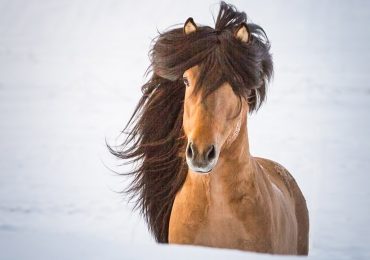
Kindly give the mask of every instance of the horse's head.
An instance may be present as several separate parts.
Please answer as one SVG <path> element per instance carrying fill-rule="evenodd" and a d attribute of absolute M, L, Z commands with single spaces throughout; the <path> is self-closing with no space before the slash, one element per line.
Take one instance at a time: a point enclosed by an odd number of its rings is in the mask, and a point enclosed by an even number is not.
<path fill-rule="evenodd" d="M 254 86 L 244 86 L 244 92 L 235 88 L 243 81 L 242 76 L 233 71 L 227 69 L 223 71 L 222 62 L 234 62 L 226 60 L 233 57 L 226 54 L 228 50 L 223 48 L 225 44 L 229 44 L 233 42 L 242 46 L 248 44 L 250 37 L 247 25 L 243 22 L 234 30 L 232 34 L 228 31 L 222 32 L 215 30 L 217 45 L 214 52 L 209 54 L 207 58 L 199 65 L 194 66 L 186 70 L 183 75 L 183 80 L 186 87 L 184 102 L 183 125 L 184 132 L 187 138 L 186 155 L 186 162 L 191 170 L 200 173 L 206 173 L 211 171 L 217 163 L 220 155 L 221 150 L 226 149 L 234 142 L 240 131 L 242 122 L 246 115 L 249 108 L 247 100 L 253 90 L 262 86 L 258 80 Z M 184 33 L 189 36 L 197 31 L 197 27 L 194 22 L 190 17 L 185 23 L 184 28 Z M 237 82 L 233 88 L 228 79 L 230 76 L 234 78 L 233 82 Z M 225 73 L 232 73 L 226 77 Z M 221 58 L 226 55 L 227 59 Z M 238 61 L 234 61 L 236 65 Z"/>
<path fill-rule="evenodd" d="M 261 27 L 252 23 L 247 23 L 246 13 L 235 11 L 233 6 L 221 3 L 221 8 L 214 29 L 208 26 L 197 26 L 191 17 L 187 20 L 182 28 L 178 28 L 160 35 L 153 48 L 152 55 L 152 64 L 156 75 L 172 82 L 176 88 L 184 82 L 184 89 L 183 129 L 186 137 L 185 142 L 186 147 L 185 154 L 187 164 L 192 171 L 205 173 L 209 172 L 216 166 L 219 157 L 224 155 L 223 150 L 231 145 L 245 122 L 247 112 L 251 112 L 257 110 L 265 97 L 267 82 L 270 78 L 272 73 L 272 60 L 269 51 L 270 45 L 266 35 Z"/>
<path fill-rule="evenodd" d="M 239 133 L 242 120 L 248 108 L 246 100 L 235 94 L 230 84 L 226 81 L 214 91 L 208 95 L 204 95 L 201 85 L 199 91 L 196 91 L 197 80 L 199 76 L 199 67 L 195 66 L 185 71 L 183 79 L 186 87 L 184 103 L 183 126 L 184 131 L 187 138 L 186 157 L 187 164 L 192 171 L 206 173 L 212 170 L 217 163 L 221 149 L 226 148 L 231 145 Z"/>

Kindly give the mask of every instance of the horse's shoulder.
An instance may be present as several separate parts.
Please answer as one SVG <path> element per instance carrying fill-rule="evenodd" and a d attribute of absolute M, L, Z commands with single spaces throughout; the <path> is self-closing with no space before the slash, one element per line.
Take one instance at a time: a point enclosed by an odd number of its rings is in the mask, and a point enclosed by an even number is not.
<path fill-rule="evenodd" d="M 288 171 L 287 169 L 280 164 L 274 161 L 268 159 L 260 158 L 255 158 L 259 165 L 266 169 L 271 177 L 274 176 L 273 179 L 278 179 L 284 183 L 290 194 L 294 198 L 296 215 L 297 220 L 298 224 L 298 254 L 307 255 L 308 251 L 308 242 L 309 222 L 309 218 L 307 206 L 306 201 L 301 190 L 292 175 Z"/>
<path fill-rule="evenodd" d="M 260 166 L 265 170 L 266 170 L 270 177 L 280 180 L 285 186 L 289 193 L 293 196 L 296 184 L 296 182 L 294 178 L 286 168 L 280 164 L 272 160 L 264 158 L 258 157 L 254 157 Z"/>

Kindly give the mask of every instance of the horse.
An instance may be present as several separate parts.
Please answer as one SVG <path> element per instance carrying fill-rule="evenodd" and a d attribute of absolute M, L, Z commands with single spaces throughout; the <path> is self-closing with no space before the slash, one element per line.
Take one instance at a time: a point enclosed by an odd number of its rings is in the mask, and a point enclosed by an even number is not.
<path fill-rule="evenodd" d="M 269 40 L 262 27 L 248 21 L 245 12 L 240 12 L 233 6 L 222 1 L 214 28 L 207 26 L 198 26 L 191 17 L 181 27 L 167 30 L 156 38 L 150 52 L 150 79 L 142 87 L 143 94 L 124 131 L 126 137 L 121 145 L 114 147 L 108 145 L 110 152 L 128 164 L 136 164 L 131 171 L 123 173 L 132 177 L 132 182 L 125 191 L 135 203 L 135 208 L 140 210 L 157 242 L 173 244 L 183 244 L 235 249 L 266 253 L 308 255 L 309 218 L 305 198 L 293 177 L 282 165 L 270 160 L 251 156 L 249 148 L 247 121 L 248 114 L 258 110 L 265 99 L 266 89 L 273 74 L 273 66 Z"/>

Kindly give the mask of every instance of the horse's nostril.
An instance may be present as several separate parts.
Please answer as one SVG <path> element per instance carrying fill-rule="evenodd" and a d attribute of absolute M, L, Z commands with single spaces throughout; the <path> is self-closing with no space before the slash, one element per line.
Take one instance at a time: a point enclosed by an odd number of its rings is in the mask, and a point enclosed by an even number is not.
<path fill-rule="evenodd" d="M 213 160 L 216 156 L 216 152 L 214 144 L 213 146 L 212 144 L 208 151 L 206 155 L 206 159 L 209 161 Z"/>
<path fill-rule="evenodd" d="M 186 154 L 189 159 L 192 159 L 194 154 L 193 149 L 193 147 L 192 143 L 189 143 L 187 149 Z"/>

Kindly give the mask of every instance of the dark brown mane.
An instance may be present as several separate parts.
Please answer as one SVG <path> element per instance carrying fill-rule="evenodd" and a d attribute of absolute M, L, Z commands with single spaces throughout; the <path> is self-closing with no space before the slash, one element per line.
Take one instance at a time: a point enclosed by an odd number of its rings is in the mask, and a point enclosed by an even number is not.
<path fill-rule="evenodd" d="M 130 186 L 126 191 L 136 203 L 136 207 L 140 209 L 157 241 L 164 243 L 168 242 L 168 227 L 171 210 L 177 192 L 183 184 L 187 174 L 187 166 L 181 154 L 185 145 L 182 128 L 183 104 L 185 90 L 182 80 L 183 73 L 188 69 L 196 65 L 200 65 L 200 74 L 196 88 L 203 90 L 206 95 L 218 88 L 223 82 L 229 82 L 237 95 L 248 98 L 251 112 L 257 110 L 265 98 L 267 82 L 272 74 L 272 61 L 269 51 L 270 45 L 266 35 L 261 27 L 248 22 L 245 12 L 239 12 L 231 5 L 221 2 L 220 10 L 216 22 L 215 29 L 207 26 L 198 26 L 197 32 L 185 35 L 182 27 L 159 34 L 151 51 L 151 68 L 153 72 L 151 78 L 142 88 L 143 95 L 124 131 L 127 136 L 123 144 L 116 148 L 108 147 L 113 155 L 124 160 L 125 164 L 136 163 L 137 167 L 129 173 L 133 178 Z M 235 30 L 242 23 L 246 23 L 251 34 L 251 38 L 248 43 L 243 43 L 234 37 Z"/>

